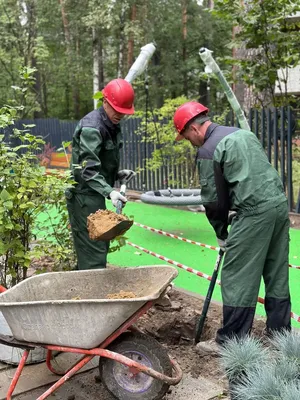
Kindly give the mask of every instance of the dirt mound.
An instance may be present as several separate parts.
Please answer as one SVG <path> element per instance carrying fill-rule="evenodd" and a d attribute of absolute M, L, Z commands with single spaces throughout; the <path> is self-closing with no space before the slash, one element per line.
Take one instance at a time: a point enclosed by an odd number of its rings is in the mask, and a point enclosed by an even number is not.
<path fill-rule="evenodd" d="M 146 332 L 160 341 L 168 345 L 181 344 L 188 344 L 193 343 L 196 323 L 201 312 L 202 304 L 202 300 L 185 295 L 173 289 L 169 294 L 171 301 L 182 304 L 180 310 L 166 311 L 157 307 L 151 308 L 146 315 L 142 316 L 139 320 L 139 326 Z M 203 340 L 207 340 L 213 337 L 220 324 L 219 321 L 219 314 L 216 319 L 214 316 L 214 306 L 212 306 L 210 312 L 207 325 L 205 324 L 203 335 Z"/>
<path fill-rule="evenodd" d="M 157 307 L 153 307 L 143 316 L 139 319 L 137 324 L 140 329 L 154 337 L 161 343 L 167 347 L 169 354 L 178 361 L 184 373 L 189 373 L 196 378 L 200 376 L 213 380 L 218 383 L 226 385 L 226 380 L 219 364 L 218 356 L 214 354 L 205 354 L 201 355 L 195 351 L 194 339 L 196 322 L 201 314 L 203 303 L 202 298 L 192 296 L 174 289 L 168 294 L 172 301 L 181 304 L 181 309 L 176 311 L 165 311 Z M 217 329 L 221 326 L 222 320 L 222 306 L 212 301 L 201 338 L 204 341 L 215 338 Z M 265 321 L 261 318 L 254 321 L 253 334 L 260 337 L 264 334 Z"/>

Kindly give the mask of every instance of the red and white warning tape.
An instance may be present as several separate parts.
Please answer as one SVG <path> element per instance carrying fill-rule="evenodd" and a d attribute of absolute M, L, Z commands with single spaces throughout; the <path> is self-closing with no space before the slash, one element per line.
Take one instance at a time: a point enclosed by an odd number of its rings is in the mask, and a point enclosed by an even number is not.
<path fill-rule="evenodd" d="M 135 222 L 134 221 L 134 225 L 145 229 L 161 235 L 180 240 L 181 241 L 185 242 L 209 249 L 219 251 L 220 249 L 219 247 L 213 246 L 208 245 L 200 242 L 195 241 L 182 237 L 151 227 Z M 300 266 L 293 265 L 289 264 L 290 269 L 291 268 L 298 269 L 300 270 Z"/>
<path fill-rule="evenodd" d="M 160 230 L 135 222 L 134 221 L 134 225 L 135 225 L 153 232 L 169 237 L 185 242 L 199 246 L 214 250 L 218 251 L 220 250 L 219 247 L 213 246 L 212 246 L 198 242 L 182 237 L 176 235 Z"/>
<path fill-rule="evenodd" d="M 167 262 L 178 267 L 198 276 L 202 277 L 208 280 L 211 280 L 211 276 L 191 268 L 183 264 L 177 262 L 161 255 L 157 253 L 155 253 L 131 242 L 127 241 L 126 243 L 131 246 L 144 252 L 155 257 Z"/>
<path fill-rule="evenodd" d="M 187 266 L 176 261 L 170 259 L 152 251 L 144 248 L 133 243 L 129 241 L 125 242 L 131 246 L 148 254 L 167 262 L 170 264 L 174 265 L 186 271 L 196 275 L 210 281 L 212 277 L 211 276 L 191 268 Z M 295 313 L 291 312 L 291 318 L 295 320 L 300 323 L 300 316 L 296 315 Z M 262 304 L 264 304 L 264 299 L 260 297 L 258 297 L 258 302 Z M 216 280 L 217 284 L 221 286 L 221 284 L 220 280 Z"/>

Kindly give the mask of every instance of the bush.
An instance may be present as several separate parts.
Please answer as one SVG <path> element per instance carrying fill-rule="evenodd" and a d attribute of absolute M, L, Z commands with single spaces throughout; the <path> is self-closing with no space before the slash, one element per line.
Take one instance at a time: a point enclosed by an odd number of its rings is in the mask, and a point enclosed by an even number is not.
<path fill-rule="evenodd" d="M 68 172 L 62 175 L 56 172 L 50 175 L 45 174 L 45 169 L 39 165 L 37 154 L 45 143 L 42 139 L 31 134 L 30 130 L 31 126 L 24 126 L 24 130 L 13 129 L 10 135 L 0 134 L 0 168 L 1 172 L 0 187 L 0 283 L 6 287 L 10 287 L 27 277 L 27 270 L 33 258 L 38 258 L 44 255 L 50 255 L 54 260 L 57 268 L 71 268 L 74 263 L 74 256 L 70 230 L 68 228 L 68 218 L 64 193 L 66 188 L 71 182 Z M 6 128 L 12 125 L 21 107 L 13 106 L 0 107 L 0 128 Z M 49 206 L 55 208 L 56 217 L 51 219 L 49 215 L 44 222 L 37 226 L 36 221 L 41 213 L 49 213 Z M 36 235 L 40 237 L 37 241 Z"/>
<path fill-rule="evenodd" d="M 300 399 L 300 335 L 288 332 L 275 333 L 272 339 L 270 339 L 270 346 L 266 349 L 261 342 L 255 338 L 249 337 L 242 339 L 233 339 L 229 340 L 221 351 L 221 362 L 231 385 L 230 386 L 232 398 L 236 400 L 289 400 Z"/>

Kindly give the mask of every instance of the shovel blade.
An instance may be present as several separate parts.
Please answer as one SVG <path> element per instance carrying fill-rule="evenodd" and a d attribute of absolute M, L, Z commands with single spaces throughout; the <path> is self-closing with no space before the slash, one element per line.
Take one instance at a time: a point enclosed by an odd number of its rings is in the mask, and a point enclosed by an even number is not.
<path fill-rule="evenodd" d="M 122 221 L 118 223 L 112 228 L 105 232 L 100 236 L 96 239 L 99 240 L 104 241 L 108 241 L 114 239 L 114 238 L 123 234 L 128 230 L 130 229 L 133 224 L 133 221 L 131 220 Z"/>

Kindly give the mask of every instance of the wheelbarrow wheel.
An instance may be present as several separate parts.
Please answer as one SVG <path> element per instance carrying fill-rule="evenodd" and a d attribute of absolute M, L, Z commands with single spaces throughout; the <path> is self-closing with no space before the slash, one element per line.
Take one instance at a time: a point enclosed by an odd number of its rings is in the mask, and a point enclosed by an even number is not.
<path fill-rule="evenodd" d="M 125 400 L 159 400 L 165 395 L 170 386 L 164 382 L 132 369 L 116 361 L 107 358 L 101 357 L 99 362 L 100 376 L 102 382 L 107 389 L 116 399 Z M 122 334 L 108 349 L 112 351 L 132 359 L 137 362 L 153 369 L 165 375 L 172 376 L 172 365 L 166 350 L 153 338 L 143 334 L 130 332 Z"/>

